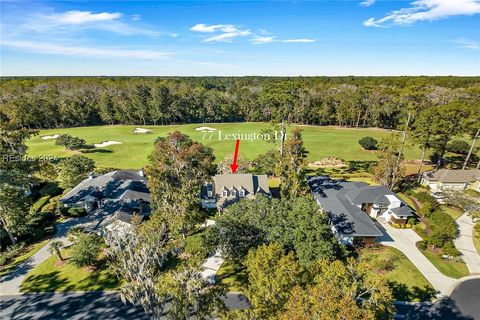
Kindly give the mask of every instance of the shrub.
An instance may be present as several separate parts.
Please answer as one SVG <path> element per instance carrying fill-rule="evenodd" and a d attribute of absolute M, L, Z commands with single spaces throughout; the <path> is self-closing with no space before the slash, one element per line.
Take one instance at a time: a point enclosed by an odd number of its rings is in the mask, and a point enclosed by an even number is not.
<path fill-rule="evenodd" d="M 376 261 L 374 265 L 374 268 L 378 269 L 380 271 L 388 272 L 394 270 L 395 266 L 394 261 L 393 263 L 392 259 L 381 259 L 377 261 Z"/>
<path fill-rule="evenodd" d="M 363 138 L 359 140 L 359 144 L 366 150 L 376 150 L 377 148 L 378 141 L 372 137 L 366 136 L 368 137 L 363 137 Z"/>
<path fill-rule="evenodd" d="M 39 212 L 42 208 L 48 201 L 50 197 L 49 195 L 46 195 L 37 200 L 30 208 L 30 213 L 32 213 Z"/>
<path fill-rule="evenodd" d="M 433 213 L 429 219 L 430 227 L 432 231 L 432 234 L 437 233 L 442 234 L 447 239 L 453 240 L 457 235 L 457 226 L 454 219 L 442 210 L 438 210 Z"/>
<path fill-rule="evenodd" d="M 468 142 L 461 140 L 455 140 L 453 141 L 447 145 L 447 151 L 448 151 L 452 153 L 460 154 L 464 155 L 468 154 L 468 153 L 470 149 L 470 145 Z"/>
<path fill-rule="evenodd" d="M 187 237 L 185 240 L 185 246 L 184 248 L 185 252 L 193 255 L 197 255 L 197 254 L 201 255 L 206 256 L 208 252 L 207 251 L 202 234 L 197 234 Z"/>
<path fill-rule="evenodd" d="M 72 248 L 72 255 L 70 258 L 69 262 L 79 267 L 92 266 L 96 263 L 98 258 L 99 252 L 101 245 L 101 238 L 96 234 L 83 234 L 78 237 L 76 242 Z"/>
<path fill-rule="evenodd" d="M 81 226 L 74 226 L 68 231 L 67 236 L 68 240 L 74 242 L 78 239 L 79 236 L 85 234 L 85 229 Z"/>
<path fill-rule="evenodd" d="M 54 212 L 52 213 L 56 212 L 57 208 L 57 203 L 54 203 L 50 202 L 48 203 L 42 207 L 41 212 Z"/>
<path fill-rule="evenodd" d="M 24 246 L 23 242 L 22 244 L 18 244 L 10 246 L 6 251 L 1 253 L 0 256 L 0 266 L 3 266 L 11 262 L 15 257 L 19 255 Z"/>
<path fill-rule="evenodd" d="M 417 245 L 419 249 L 424 250 L 426 250 L 428 245 L 428 241 L 424 240 L 420 240 L 422 241 L 419 241 Z"/>
<path fill-rule="evenodd" d="M 443 253 L 453 257 L 461 256 L 459 251 L 455 246 L 453 242 L 454 241 L 449 241 L 445 243 L 442 249 L 442 251 Z"/>
<path fill-rule="evenodd" d="M 81 217 L 86 215 L 87 213 L 85 209 L 86 208 L 73 207 L 71 208 L 69 208 L 67 212 L 67 215 L 71 217 Z"/>
<path fill-rule="evenodd" d="M 39 194 L 42 196 L 48 195 L 52 196 L 56 195 L 60 192 L 60 188 L 58 187 L 57 183 L 49 183 L 45 185 L 39 190 Z"/>

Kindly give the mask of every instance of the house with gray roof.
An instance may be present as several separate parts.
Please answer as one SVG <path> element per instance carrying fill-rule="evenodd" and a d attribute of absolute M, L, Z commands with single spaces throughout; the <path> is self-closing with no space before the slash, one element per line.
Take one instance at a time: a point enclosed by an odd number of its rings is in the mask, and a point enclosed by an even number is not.
<path fill-rule="evenodd" d="M 439 170 L 431 171 L 423 173 L 421 181 L 422 185 L 430 187 L 433 191 L 440 190 L 453 190 L 462 191 L 468 188 L 471 188 L 475 190 L 480 192 L 480 170 L 461 170 L 441 169 Z"/>
<path fill-rule="evenodd" d="M 252 199 L 258 194 L 271 195 L 268 185 L 268 179 L 266 175 L 240 174 L 219 174 L 212 177 L 213 182 L 204 184 L 201 188 L 200 196 L 203 208 L 215 208 L 221 210 L 243 198 Z"/>
<path fill-rule="evenodd" d="M 408 217 L 413 215 L 412 210 L 391 191 L 383 186 L 370 186 L 362 182 L 349 182 L 342 180 L 334 180 L 327 176 L 315 176 L 308 179 L 309 186 L 317 203 L 318 203 L 322 210 L 326 212 L 329 218 L 332 230 L 339 242 L 350 245 L 360 242 L 370 243 L 375 241 L 376 237 L 382 236 L 383 234 L 372 219 L 376 219 L 399 224 L 405 224 Z"/>
<path fill-rule="evenodd" d="M 142 217 L 150 215 L 150 193 L 147 187 L 147 182 L 142 170 L 138 171 L 130 170 L 117 170 L 100 175 L 91 175 L 65 194 L 59 200 L 62 206 L 69 208 L 74 207 L 83 208 L 88 212 L 98 210 L 111 217 L 129 223 L 131 215 L 139 213 Z"/>

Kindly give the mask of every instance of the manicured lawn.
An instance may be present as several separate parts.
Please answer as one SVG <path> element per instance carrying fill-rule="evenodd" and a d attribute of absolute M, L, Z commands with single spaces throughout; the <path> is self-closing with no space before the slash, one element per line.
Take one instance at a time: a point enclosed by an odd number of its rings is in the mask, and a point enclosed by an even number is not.
<path fill-rule="evenodd" d="M 217 129 L 211 136 L 195 130 L 200 124 L 192 124 L 173 126 L 141 126 L 152 130 L 153 134 L 135 134 L 131 133 L 136 126 L 107 126 L 68 128 L 45 130 L 41 130 L 39 134 L 28 141 L 30 156 L 49 155 L 62 157 L 76 153 L 55 145 L 55 140 L 42 140 L 41 136 L 67 133 L 85 139 L 89 144 L 110 140 L 122 142 L 122 144 L 113 145 L 103 148 L 99 148 L 85 155 L 96 161 L 98 167 L 128 168 L 132 169 L 139 168 L 145 165 L 148 155 L 152 153 L 154 139 L 158 136 L 165 136 L 169 131 L 178 130 L 187 134 L 192 138 L 213 148 L 217 160 L 223 158 L 225 154 L 234 152 L 234 140 L 224 140 L 226 134 L 236 133 L 251 134 L 258 134 L 261 130 L 270 127 L 265 123 L 229 123 L 227 124 L 206 124 L 206 126 Z M 390 131 L 381 129 L 360 129 L 319 126 L 300 126 L 303 130 L 303 138 L 308 152 L 307 161 L 316 161 L 328 156 L 338 157 L 345 160 L 368 161 L 376 160 L 376 151 L 368 151 L 361 148 L 357 141 L 364 136 L 371 136 L 377 139 L 390 135 Z M 249 159 L 253 159 L 258 155 L 267 151 L 272 148 L 273 144 L 262 141 L 248 141 L 242 140 L 239 152 Z M 419 158 L 420 152 L 417 147 L 405 149 L 406 160 Z M 222 139 L 218 140 L 220 134 Z"/>
<path fill-rule="evenodd" d="M 449 206 L 442 205 L 441 208 L 455 220 L 459 218 L 459 217 L 463 215 L 463 212 L 456 208 Z"/>
<path fill-rule="evenodd" d="M 401 199 L 402 200 L 408 204 L 411 208 L 415 209 L 415 207 L 414 203 L 406 194 L 402 193 L 397 193 L 397 194 Z"/>
<path fill-rule="evenodd" d="M 216 275 L 216 283 L 222 284 L 226 285 L 229 289 L 229 291 L 242 292 L 247 281 L 247 276 L 245 268 L 238 270 L 235 269 L 233 264 L 225 261 L 221 266 Z"/>
<path fill-rule="evenodd" d="M 26 248 L 24 250 L 25 253 L 17 257 L 10 263 L 0 268 L 0 276 L 2 276 L 6 274 L 12 270 L 21 263 L 23 262 L 32 256 L 42 248 L 51 239 L 45 239 L 33 244 L 31 244 Z"/>
<path fill-rule="evenodd" d="M 474 227 L 473 234 L 473 241 L 476 249 L 479 254 L 480 254 L 480 222 L 477 222 L 476 225 L 476 227 Z"/>
<path fill-rule="evenodd" d="M 57 291 L 61 292 L 70 291 L 90 291 L 113 290 L 117 288 L 119 284 L 117 277 L 113 275 L 105 268 L 104 261 L 100 261 L 100 265 L 104 268 L 90 272 L 74 266 L 66 261 L 63 265 L 58 266 L 54 263 L 58 260 L 56 256 L 52 256 L 30 271 L 21 286 L 21 292 L 34 292 Z M 68 249 L 62 251 L 64 258 L 68 260 L 70 253 Z"/>
<path fill-rule="evenodd" d="M 387 261 L 393 265 L 393 269 L 389 271 L 383 271 L 381 272 L 388 281 L 393 291 L 394 297 L 396 300 L 407 301 L 426 301 L 431 300 L 434 294 L 434 290 L 428 280 L 424 277 L 410 260 L 400 251 L 394 248 L 384 246 L 380 248 L 363 248 L 360 252 L 360 259 L 367 261 L 374 266 L 384 265 Z"/>
<path fill-rule="evenodd" d="M 444 259 L 439 255 L 429 250 L 421 250 L 427 259 L 441 272 L 445 275 L 453 278 L 458 279 L 469 275 L 468 269 L 463 261 L 459 262 L 460 261 L 448 260 Z"/>

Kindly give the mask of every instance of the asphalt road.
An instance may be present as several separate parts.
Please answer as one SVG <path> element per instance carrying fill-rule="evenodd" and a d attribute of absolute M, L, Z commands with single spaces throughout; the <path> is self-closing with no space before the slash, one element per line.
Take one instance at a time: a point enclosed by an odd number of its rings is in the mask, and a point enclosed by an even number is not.
<path fill-rule="evenodd" d="M 76 319 L 115 320 L 145 320 L 149 319 L 144 313 L 141 307 L 129 304 L 124 305 L 116 292 L 72 292 L 70 293 L 40 293 L 20 295 L 0 296 L 0 319 L 4 320 L 9 319 L 21 320 L 32 319 L 72 320 Z M 244 297 L 239 294 L 231 293 L 227 295 L 226 303 L 230 309 L 244 308 L 248 307 L 248 303 Z"/>
<path fill-rule="evenodd" d="M 480 320 L 480 279 L 471 279 L 463 282 L 458 285 L 453 291 L 451 295 L 451 299 L 455 302 L 458 308 L 462 313 L 463 315 L 471 317 L 476 320 Z"/>
<path fill-rule="evenodd" d="M 480 320 L 480 279 L 477 278 L 464 281 L 457 286 L 449 297 L 444 297 L 433 303 L 399 303 L 395 304 L 397 311 L 396 319 L 421 320 Z"/>

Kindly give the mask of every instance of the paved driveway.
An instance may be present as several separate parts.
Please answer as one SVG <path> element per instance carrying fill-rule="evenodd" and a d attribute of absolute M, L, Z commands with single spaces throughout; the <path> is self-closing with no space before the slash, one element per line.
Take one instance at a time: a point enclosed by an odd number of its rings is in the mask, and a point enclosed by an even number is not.
<path fill-rule="evenodd" d="M 44 246 L 31 257 L 19 265 L 13 270 L 0 278 L 0 295 L 8 295 L 20 293 L 20 286 L 24 280 L 29 271 L 50 257 L 52 255 L 49 251 L 49 242 Z M 111 212 L 107 211 L 98 211 L 81 218 L 72 218 L 56 225 L 56 231 L 54 239 L 59 240 L 66 245 L 71 245 L 67 238 L 67 234 L 69 229 L 75 226 L 81 225 L 91 229 L 97 228 L 104 219 L 110 216 Z"/>
<path fill-rule="evenodd" d="M 466 213 L 456 220 L 459 230 L 459 235 L 454 241 L 456 247 L 462 254 L 462 258 L 466 264 L 470 274 L 480 274 L 480 255 L 477 251 L 473 243 L 473 228 L 474 224 L 469 216 Z"/>
<path fill-rule="evenodd" d="M 444 275 L 424 256 L 416 246 L 415 243 L 422 240 L 419 235 L 410 229 L 398 229 L 391 227 L 388 223 L 383 224 L 377 223 L 377 226 L 384 232 L 383 236 L 379 238 L 379 242 L 384 245 L 393 247 L 403 252 L 407 257 L 426 278 L 439 293 L 441 295 L 448 295 L 449 291 L 457 280 Z"/>

